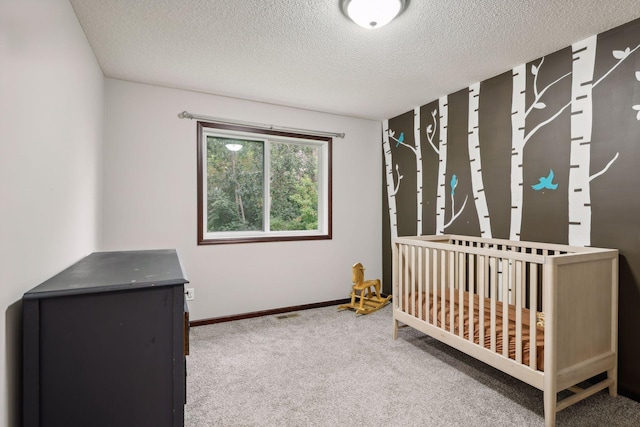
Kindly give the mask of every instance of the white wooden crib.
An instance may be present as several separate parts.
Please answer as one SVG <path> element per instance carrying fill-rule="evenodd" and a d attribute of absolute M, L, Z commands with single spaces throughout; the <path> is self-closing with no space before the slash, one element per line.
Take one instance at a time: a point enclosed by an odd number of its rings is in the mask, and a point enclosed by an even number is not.
<path fill-rule="evenodd" d="M 543 391 L 546 426 L 554 426 L 557 412 L 607 387 L 611 396 L 617 395 L 617 344 L 618 250 L 577 247 L 552 244 L 491 239 L 452 235 L 395 238 L 393 242 L 393 302 L 394 340 L 397 336 L 399 322 L 410 326 Z M 584 390 L 576 385 L 606 371 L 606 378 Z M 558 402 L 558 391 L 568 390 L 573 393 Z"/>

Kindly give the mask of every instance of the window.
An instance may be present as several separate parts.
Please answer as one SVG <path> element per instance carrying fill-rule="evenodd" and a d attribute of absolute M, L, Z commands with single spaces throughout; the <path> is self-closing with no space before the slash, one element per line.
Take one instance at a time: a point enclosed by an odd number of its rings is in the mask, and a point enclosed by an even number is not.
<path fill-rule="evenodd" d="M 328 137 L 290 133 L 233 125 L 198 122 L 198 244 L 242 243 L 246 242 L 331 239 L 331 147 L 332 139 Z"/>

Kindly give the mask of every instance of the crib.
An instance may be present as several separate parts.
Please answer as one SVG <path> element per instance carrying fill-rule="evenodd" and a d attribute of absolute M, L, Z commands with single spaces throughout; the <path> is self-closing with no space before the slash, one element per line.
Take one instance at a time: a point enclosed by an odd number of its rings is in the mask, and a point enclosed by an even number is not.
<path fill-rule="evenodd" d="M 410 326 L 543 391 L 545 426 L 554 426 L 557 412 L 608 387 L 610 396 L 617 396 L 617 340 L 618 250 L 553 244 L 490 239 L 455 235 L 396 237 L 392 244 L 393 294 L 393 337 L 397 338 L 399 324 Z M 596 383 L 583 388 L 578 385 L 595 376 L 600 380 Z M 564 397 L 558 401 L 558 393 L 566 390 Z"/>

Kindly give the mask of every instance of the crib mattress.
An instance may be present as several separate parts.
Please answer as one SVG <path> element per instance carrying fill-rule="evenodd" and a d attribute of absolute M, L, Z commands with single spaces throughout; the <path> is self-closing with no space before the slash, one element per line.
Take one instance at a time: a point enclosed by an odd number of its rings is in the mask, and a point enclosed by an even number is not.
<path fill-rule="evenodd" d="M 401 310 L 434 325 L 434 310 L 436 314 L 435 325 L 440 328 L 460 336 L 460 310 L 459 293 L 456 289 L 451 305 L 449 292 L 445 292 L 444 296 L 439 293 L 435 299 L 430 291 L 428 301 L 428 310 L 426 293 L 409 294 L 407 299 L 401 298 Z M 492 348 L 491 344 L 493 332 L 491 322 L 491 302 L 490 298 L 484 298 L 484 307 L 482 315 L 484 322 L 484 335 L 480 337 L 480 297 L 474 293 L 473 300 L 473 328 L 470 328 L 469 292 L 463 292 L 462 314 L 463 318 L 463 337 L 469 341 L 470 331 L 473 331 L 473 342 L 488 349 Z M 507 336 L 508 357 L 516 361 L 516 306 L 508 303 L 508 327 L 505 335 L 503 321 L 503 302 L 496 301 L 495 349 L 496 353 L 502 354 L 505 343 L 504 337 Z M 530 310 L 522 307 L 522 350 L 521 359 L 523 364 L 530 365 Z M 544 327 L 536 326 L 536 366 L 538 370 L 544 371 Z M 452 306 L 454 311 L 452 330 L 450 311 Z M 420 302 L 422 302 L 422 311 L 418 310 Z M 443 309 L 445 314 L 443 325 L 442 316 Z"/>

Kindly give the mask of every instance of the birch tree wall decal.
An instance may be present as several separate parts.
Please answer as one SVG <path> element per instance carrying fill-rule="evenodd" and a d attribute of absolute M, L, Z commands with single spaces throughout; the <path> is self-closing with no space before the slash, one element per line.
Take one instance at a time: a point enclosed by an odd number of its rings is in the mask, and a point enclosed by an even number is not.
<path fill-rule="evenodd" d="M 513 80 L 512 111 L 512 146 L 511 169 L 511 204 L 510 227 L 510 240 L 519 240 L 522 220 L 523 186 L 523 156 L 526 109 L 525 111 L 526 71 L 526 65 L 523 64 L 514 68 L 512 72 Z"/>
<path fill-rule="evenodd" d="M 446 184 L 447 142 L 448 105 L 448 96 L 444 96 L 439 99 L 439 143 L 437 152 L 439 156 L 438 176 L 437 185 L 436 212 L 436 234 L 440 235 L 444 234 L 445 224 L 445 208 L 446 200 L 445 198 Z"/>
<path fill-rule="evenodd" d="M 396 141 L 396 147 L 401 146 L 405 147 L 412 151 L 416 159 L 416 178 L 417 200 L 417 224 L 416 235 L 422 235 L 422 211 L 423 200 L 422 184 L 423 180 L 422 173 L 422 153 L 420 139 L 420 107 L 416 107 L 414 110 L 414 139 L 415 147 L 412 146 L 404 142 L 404 133 L 401 133 L 399 138 L 394 137 L 395 132 L 389 130 L 389 137 Z"/>
<path fill-rule="evenodd" d="M 481 157 L 479 135 L 479 106 L 480 84 L 479 82 L 469 86 L 468 142 L 472 188 L 480 227 L 480 233 L 483 238 L 492 238 L 490 218 L 485 195 L 483 178 L 482 174 Z"/>
<path fill-rule="evenodd" d="M 395 134 L 392 130 L 389 129 L 389 121 L 384 119 L 383 126 L 383 150 L 385 159 L 386 177 L 386 183 L 389 211 L 390 231 L 392 239 L 398 237 L 397 226 L 397 218 L 396 195 L 400 186 L 400 182 L 403 177 L 399 171 L 398 165 L 396 163 L 397 182 L 394 178 L 393 173 L 393 161 L 391 149 L 389 141 L 389 137 Z"/>
<path fill-rule="evenodd" d="M 416 184 L 417 192 L 417 228 L 416 235 L 422 235 L 423 201 L 423 180 L 422 167 L 423 169 L 422 160 L 421 140 L 420 123 L 420 106 L 414 108 L 414 132 L 415 148 L 414 153 L 416 157 L 416 170 L 417 180 Z"/>
<path fill-rule="evenodd" d="M 594 179 L 604 174 L 619 157 L 619 152 L 616 152 L 611 161 L 600 171 L 590 176 L 591 152 L 591 135 L 593 126 L 592 107 L 592 90 L 608 76 L 625 60 L 633 53 L 640 48 L 640 44 L 632 50 L 628 47 L 623 50 L 612 50 L 612 56 L 618 60 L 611 68 L 592 84 L 595 65 L 595 56 L 597 37 L 593 36 L 587 39 L 572 45 L 573 55 L 573 71 L 571 103 L 572 114 L 571 119 L 571 154 L 569 176 L 569 245 L 591 246 L 591 205 L 590 182 Z"/>
<path fill-rule="evenodd" d="M 534 93 L 534 100 L 527 110 L 525 109 L 526 79 L 526 64 L 513 68 L 512 128 L 511 194 L 511 217 L 510 240 L 519 240 L 521 231 L 523 194 L 524 189 L 523 180 L 523 154 L 526 143 L 542 128 L 558 117 L 571 103 L 566 104 L 550 117 L 536 125 L 532 130 L 525 134 L 525 126 L 526 118 L 533 109 L 546 109 L 546 104 L 540 100 L 544 94 L 553 86 L 572 73 L 567 73 L 552 82 L 542 89 L 538 91 L 538 77 L 545 58 L 543 57 L 537 65 L 532 64 L 531 72 L 534 77 L 533 89 Z"/>
<path fill-rule="evenodd" d="M 597 37 L 593 36 L 572 45 L 573 60 L 572 64 L 571 109 L 571 135 L 570 166 L 568 186 L 569 208 L 569 232 L 568 241 L 570 245 L 590 246 L 591 205 L 590 187 L 589 183 L 592 125 L 593 118 L 592 109 L 592 85 L 595 63 Z"/>
<path fill-rule="evenodd" d="M 611 53 L 619 61 L 599 79 L 593 83 L 593 73 L 595 62 L 596 35 L 572 45 L 573 57 L 572 71 L 563 75 L 542 89 L 538 90 L 538 76 L 544 62 L 544 56 L 538 64 L 531 65 L 531 72 L 534 77 L 534 101 L 525 111 L 525 93 L 526 89 L 525 64 L 513 69 L 512 125 L 511 200 L 511 216 L 510 239 L 519 240 L 522 219 L 523 181 L 523 150 L 527 143 L 535 133 L 558 117 L 562 112 L 571 106 L 571 153 L 568 188 L 569 194 L 569 245 L 590 246 L 591 214 L 591 201 L 588 183 L 605 172 L 618 157 L 617 153 L 602 171 L 590 176 L 590 152 L 592 121 L 592 90 L 628 57 L 640 47 L 636 46 L 633 50 L 628 47 L 624 50 L 616 50 Z M 525 134 L 525 121 L 532 109 L 546 109 L 546 104 L 540 100 L 550 88 L 573 73 L 571 100 L 547 119 L 539 123 Z"/>

